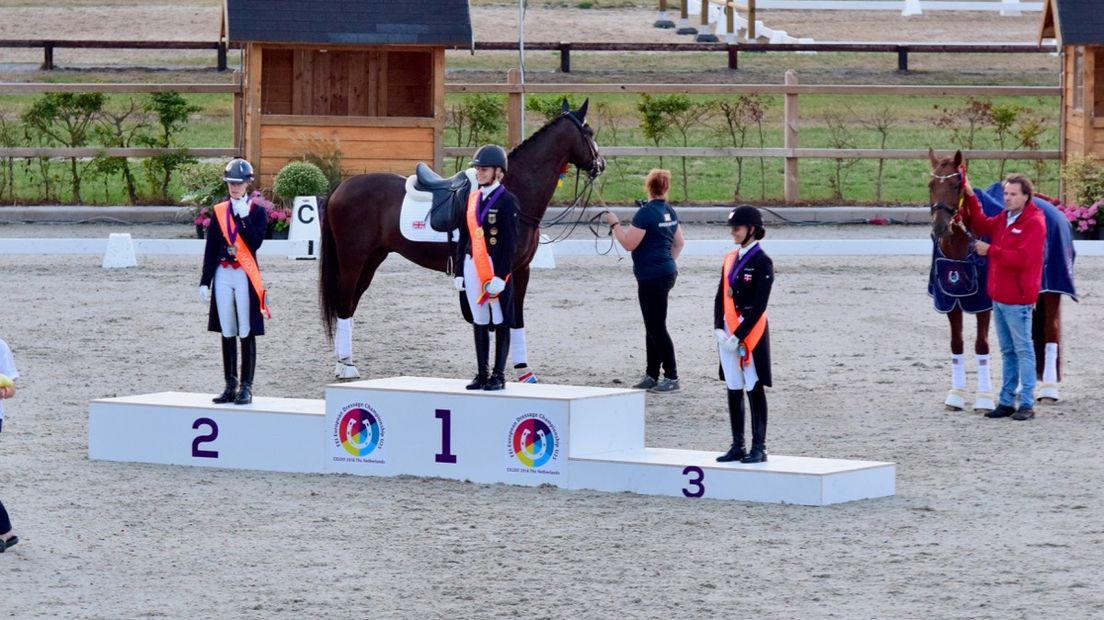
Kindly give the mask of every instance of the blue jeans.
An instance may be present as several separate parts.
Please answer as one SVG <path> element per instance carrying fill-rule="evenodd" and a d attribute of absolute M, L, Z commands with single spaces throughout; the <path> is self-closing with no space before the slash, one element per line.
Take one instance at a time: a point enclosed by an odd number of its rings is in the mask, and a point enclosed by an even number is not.
<path fill-rule="evenodd" d="M 1032 305 L 1013 305 L 993 302 L 993 314 L 1002 357 L 1002 386 L 998 402 L 1003 405 L 1014 406 L 1014 392 L 1018 383 L 1021 387 L 1020 400 L 1020 408 L 1032 408 L 1034 403 L 1034 391 L 1036 380 L 1036 367 L 1035 354 L 1032 339 Z"/>

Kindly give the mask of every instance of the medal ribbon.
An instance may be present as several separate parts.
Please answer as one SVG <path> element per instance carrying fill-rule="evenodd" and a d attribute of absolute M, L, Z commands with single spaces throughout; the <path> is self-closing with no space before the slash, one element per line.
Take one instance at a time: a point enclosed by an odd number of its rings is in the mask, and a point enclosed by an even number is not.
<path fill-rule="evenodd" d="M 733 335 L 740 322 L 740 314 L 735 305 L 733 294 L 733 287 L 737 275 L 749 259 L 753 255 L 761 248 L 757 245 L 745 254 L 737 264 L 736 258 L 739 250 L 733 250 L 725 256 L 722 279 L 723 285 L 723 295 L 724 317 L 728 334 Z M 752 352 L 765 332 L 767 319 L 765 311 L 757 321 L 743 341 L 746 348 L 746 354 L 739 359 L 740 368 L 744 367 L 750 362 Z"/>
<path fill-rule="evenodd" d="M 234 245 L 238 237 L 240 227 L 233 219 L 232 201 L 230 204 L 231 208 L 226 209 L 226 237 L 230 245 Z"/>
<path fill-rule="evenodd" d="M 491 192 L 478 210 L 477 219 L 478 224 L 482 225 L 485 220 L 486 215 L 490 209 L 497 201 L 504 191 L 504 187 L 500 185 L 500 186 Z M 480 191 L 477 195 L 481 195 Z"/>
<path fill-rule="evenodd" d="M 237 227 L 231 232 L 230 227 L 232 223 L 232 211 L 229 201 L 220 203 L 214 207 L 216 217 L 225 240 L 236 249 L 235 257 L 247 276 L 258 298 L 261 312 L 268 318 L 272 317 L 267 305 L 266 300 L 267 292 L 264 287 L 259 268 L 251 251 L 243 239 L 239 236 Z"/>

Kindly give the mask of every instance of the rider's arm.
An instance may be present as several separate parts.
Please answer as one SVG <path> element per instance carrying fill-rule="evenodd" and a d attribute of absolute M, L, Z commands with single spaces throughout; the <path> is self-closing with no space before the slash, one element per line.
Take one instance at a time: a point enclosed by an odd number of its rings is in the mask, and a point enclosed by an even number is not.
<path fill-rule="evenodd" d="M 673 259 L 677 260 L 681 252 L 685 245 L 685 241 L 681 226 L 680 224 L 676 229 L 671 250 Z"/>

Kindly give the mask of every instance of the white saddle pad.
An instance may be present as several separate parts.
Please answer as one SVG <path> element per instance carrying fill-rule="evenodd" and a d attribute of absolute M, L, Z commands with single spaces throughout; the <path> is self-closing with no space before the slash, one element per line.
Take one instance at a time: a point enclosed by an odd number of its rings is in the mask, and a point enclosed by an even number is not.
<path fill-rule="evenodd" d="M 432 205 L 432 193 L 420 191 L 414 188 L 415 175 L 410 175 L 406 181 L 406 193 L 401 207 L 400 218 L 400 230 L 405 239 L 417 242 L 448 242 L 448 233 L 434 231 L 429 224 L 429 211 Z M 473 167 L 465 171 L 469 179 L 473 191 L 478 191 Z M 459 229 L 451 232 L 454 241 L 459 239 Z"/>

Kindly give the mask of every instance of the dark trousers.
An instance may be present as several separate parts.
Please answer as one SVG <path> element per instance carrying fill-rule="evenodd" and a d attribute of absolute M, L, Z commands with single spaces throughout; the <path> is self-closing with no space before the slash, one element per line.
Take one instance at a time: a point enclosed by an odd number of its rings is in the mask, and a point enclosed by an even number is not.
<path fill-rule="evenodd" d="M 677 273 L 665 277 L 638 281 L 638 298 L 645 326 L 646 340 L 646 375 L 658 380 L 661 366 L 665 377 L 673 380 L 678 378 L 673 342 L 667 329 L 666 322 L 668 307 L 668 296 L 676 281 Z"/>
<path fill-rule="evenodd" d="M 0 504 L 0 534 L 4 534 L 10 531 L 12 528 L 9 516 L 1 501 Z"/>

